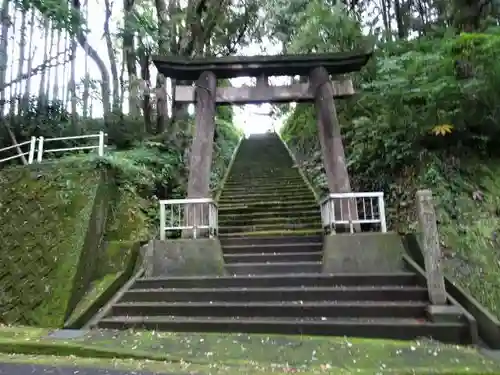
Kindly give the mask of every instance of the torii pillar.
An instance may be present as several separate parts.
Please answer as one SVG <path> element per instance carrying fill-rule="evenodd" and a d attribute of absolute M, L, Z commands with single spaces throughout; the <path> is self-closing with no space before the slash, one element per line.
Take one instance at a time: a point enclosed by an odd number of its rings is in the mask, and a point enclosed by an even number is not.
<path fill-rule="evenodd" d="M 340 128 L 334 101 L 334 89 L 328 71 L 323 67 L 317 67 L 311 71 L 309 79 L 310 81 L 310 89 L 313 94 L 315 99 L 316 115 L 323 162 L 327 178 L 329 193 L 347 193 L 351 192 L 351 187 L 350 182 Z M 352 199 L 347 200 L 343 199 L 341 205 L 336 203 L 335 216 L 339 220 L 342 207 L 342 216 L 345 220 L 349 211 L 352 220 L 357 220 L 358 216 L 356 200 Z M 360 231 L 360 225 L 354 225 L 355 231 Z"/>
<path fill-rule="evenodd" d="M 215 127 L 216 93 L 217 80 L 215 74 L 210 71 L 204 71 L 196 82 L 195 97 L 195 130 L 191 148 L 189 166 L 188 188 L 187 193 L 187 198 L 206 198 L 210 197 L 210 193 L 209 189 L 210 183 L 210 175 L 213 151 L 213 142 Z"/>

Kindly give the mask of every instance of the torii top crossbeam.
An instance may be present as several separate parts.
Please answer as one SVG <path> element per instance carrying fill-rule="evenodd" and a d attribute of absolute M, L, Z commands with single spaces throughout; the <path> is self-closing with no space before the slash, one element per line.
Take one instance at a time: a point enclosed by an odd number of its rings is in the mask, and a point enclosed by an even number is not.
<path fill-rule="evenodd" d="M 226 79 L 240 77 L 257 77 L 257 86 L 229 87 L 217 87 L 216 104 L 248 104 L 298 102 L 308 102 L 315 99 L 308 83 L 302 83 L 283 86 L 270 86 L 268 80 L 269 76 L 302 76 L 309 77 L 313 70 L 320 67 L 330 75 L 336 76 L 360 70 L 367 62 L 371 56 L 372 52 L 344 52 L 338 53 L 303 55 L 250 56 L 237 56 L 188 59 L 183 57 L 173 56 L 155 56 L 153 60 L 160 73 L 167 77 L 187 81 L 197 81 L 204 72 L 209 72 L 214 75 L 216 79 Z M 190 103 L 195 101 L 195 87 L 186 85 L 175 85 L 174 100 L 181 103 Z M 354 94 L 352 82 L 346 79 L 332 82 L 334 97 L 346 97 Z"/>
<path fill-rule="evenodd" d="M 165 76 L 181 80 L 197 80 L 203 71 L 212 71 L 218 79 L 224 79 L 240 77 L 277 76 L 307 76 L 313 68 L 321 66 L 327 70 L 330 75 L 338 75 L 358 71 L 367 63 L 373 52 L 341 52 L 337 53 L 302 55 L 251 56 L 234 56 L 187 59 L 183 57 L 173 56 L 154 56 L 153 60 L 159 72 Z"/>

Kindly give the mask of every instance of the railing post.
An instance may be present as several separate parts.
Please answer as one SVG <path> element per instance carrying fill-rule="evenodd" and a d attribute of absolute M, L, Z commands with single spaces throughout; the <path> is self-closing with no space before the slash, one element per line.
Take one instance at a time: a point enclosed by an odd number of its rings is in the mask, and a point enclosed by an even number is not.
<path fill-rule="evenodd" d="M 214 235 L 213 226 L 214 212 L 213 214 L 214 208 L 214 207 L 212 203 L 209 203 L 208 206 L 209 213 L 208 216 L 208 222 L 209 238 L 213 238 Z"/>
<path fill-rule="evenodd" d="M 327 198 L 329 199 L 327 203 L 328 220 L 328 224 L 330 229 L 330 235 L 333 235 L 334 231 L 335 221 L 335 201 L 331 197 Z"/>
<path fill-rule="evenodd" d="M 386 234 L 387 230 L 386 215 L 385 208 L 384 195 L 385 194 L 381 193 L 378 198 L 378 202 L 380 219 L 381 232 Z"/>
<path fill-rule="evenodd" d="M 165 226 L 166 222 L 166 210 L 165 205 L 161 200 L 160 203 L 160 240 L 165 240 L 166 232 Z"/>
<path fill-rule="evenodd" d="M 30 147 L 28 157 L 28 164 L 32 164 L 33 163 L 36 149 L 36 137 L 31 137 L 30 143 Z"/>
<path fill-rule="evenodd" d="M 104 154 L 104 144 L 105 136 L 103 131 L 100 131 L 99 134 L 99 141 L 98 154 L 101 158 Z"/>
<path fill-rule="evenodd" d="M 419 190 L 416 195 L 417 201 L 417 208 L 422 238 L 423 253 L 425 262 L 425 269 L 427 281 L 429 297 L 432 304 L 437 305 L 445 305 L 447 301 L 443 271 L 441 265 L 441 252 L 435 212 L 433 202 L 431 190 Z"/>
<path fill-rule="evenodd" d="M 354 228 L 351 210 L 351 202 L 354 201 L 355 203 L 356 199 L 357 198 L 353 198 L 351 199 L 347 193 L 347 209 L 348 213 L 349 229 L 351 234 L 355 233 L 354 232 Z M 356 218 L 358 217 L 357 212 L 357 206 L 356 209 Z M 342 204 L 342 200 L 341 198 L 341 202 Z"/>
<path fill-rule="evenodd" d="M 38 148 L 37 157 L 37 162 L 40 163 L 42 162 L 43 154 L 44 141 L 44 137 L 42 136 L 40 137 L 39 138 Z"/>

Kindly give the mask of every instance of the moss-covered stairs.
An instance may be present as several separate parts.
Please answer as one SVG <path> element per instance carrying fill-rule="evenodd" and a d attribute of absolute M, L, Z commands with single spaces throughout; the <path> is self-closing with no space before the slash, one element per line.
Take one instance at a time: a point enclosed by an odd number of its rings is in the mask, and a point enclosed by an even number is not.
<path fill-rule="evenodd" d="M 322 251 L 322 235 L 320 214 L 315 196 L 300 174 L 283 144 L 276 134 L 264 134 L 251 137 L 242 141 L 233 165 L 219 200 L 219 237 L 223 247 L 227 270 L 233 274 L 245 274 L 312 273 L 321 271 Z"/>
<path fill-rule="evenodd" d="M 312 192 L 302 178 L 281 140 L 273 133 L 243 140 L 219 201 L 220 240 L 222 245 L 227 275 L 219 276 L 143 278 L 136 281 L 111 308 L 107 315 L 98 325 L 103 328 L 142 328 L 171 331 L 199 331 L 329 335 L 374 338 L 412 339 L 420 337 L 431 337 L 438 340 L 455 343 L 468 343 L 472 340 L 469 327 L 463 320 L 434 322 L 427 318 L 426 310 L 429 304 L 427 289 L 415 273 L 403 271 L 388 273 L 346 273 L 328 274 L 322 273 L 322 234 L 319 208 Z"/>

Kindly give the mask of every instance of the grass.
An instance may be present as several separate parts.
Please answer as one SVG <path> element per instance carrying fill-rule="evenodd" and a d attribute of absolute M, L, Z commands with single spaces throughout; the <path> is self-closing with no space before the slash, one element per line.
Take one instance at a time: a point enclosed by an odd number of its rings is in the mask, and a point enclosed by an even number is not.
<path fill-rule="evenodd" d="M 151 331 L 123 331 L 101 330 L 90 331 L 83 337 L 71 339 L 52 339 L 47 336 L 48 330 L 5 327 L 0 330 L 0 352 L 9 354 L 0 355 L 0 360 L 35 363 L 86 365 L 104 367 L 108 366 L 156 371 L 229 374 L 237 371 L 249 374 L 265 374 L 279 372 L 295 372 L 307 374 L 325 373 L 346 374 L 356 373 L 367 374 L 381 373 L 406 374 L 500 374 L 500 363 L 495 363 L 471 348 L 440 344 L 429 341 L 402 341 L 268 335 L 188 333 L 163 333 Z M 63 358 L 45 357 L 48 355 L 55 355 Z"/>
<path fill-rule="evenodd" d="M 72 290 L 78 262 L 83 247 L 93 203 L 99 180 L 99 171 L 84 163 L 59 163 L 46 165 L 39 169 L 22 167 L 18 168 L 4 169 L 0 175 L 0 235 L 2 242 L 0 257 L 0 280 L 3 292 L 0 298 L 0 315 L 4 323 L 12 323 L 45 326 L 56 326 L 62 324 Z"/>

